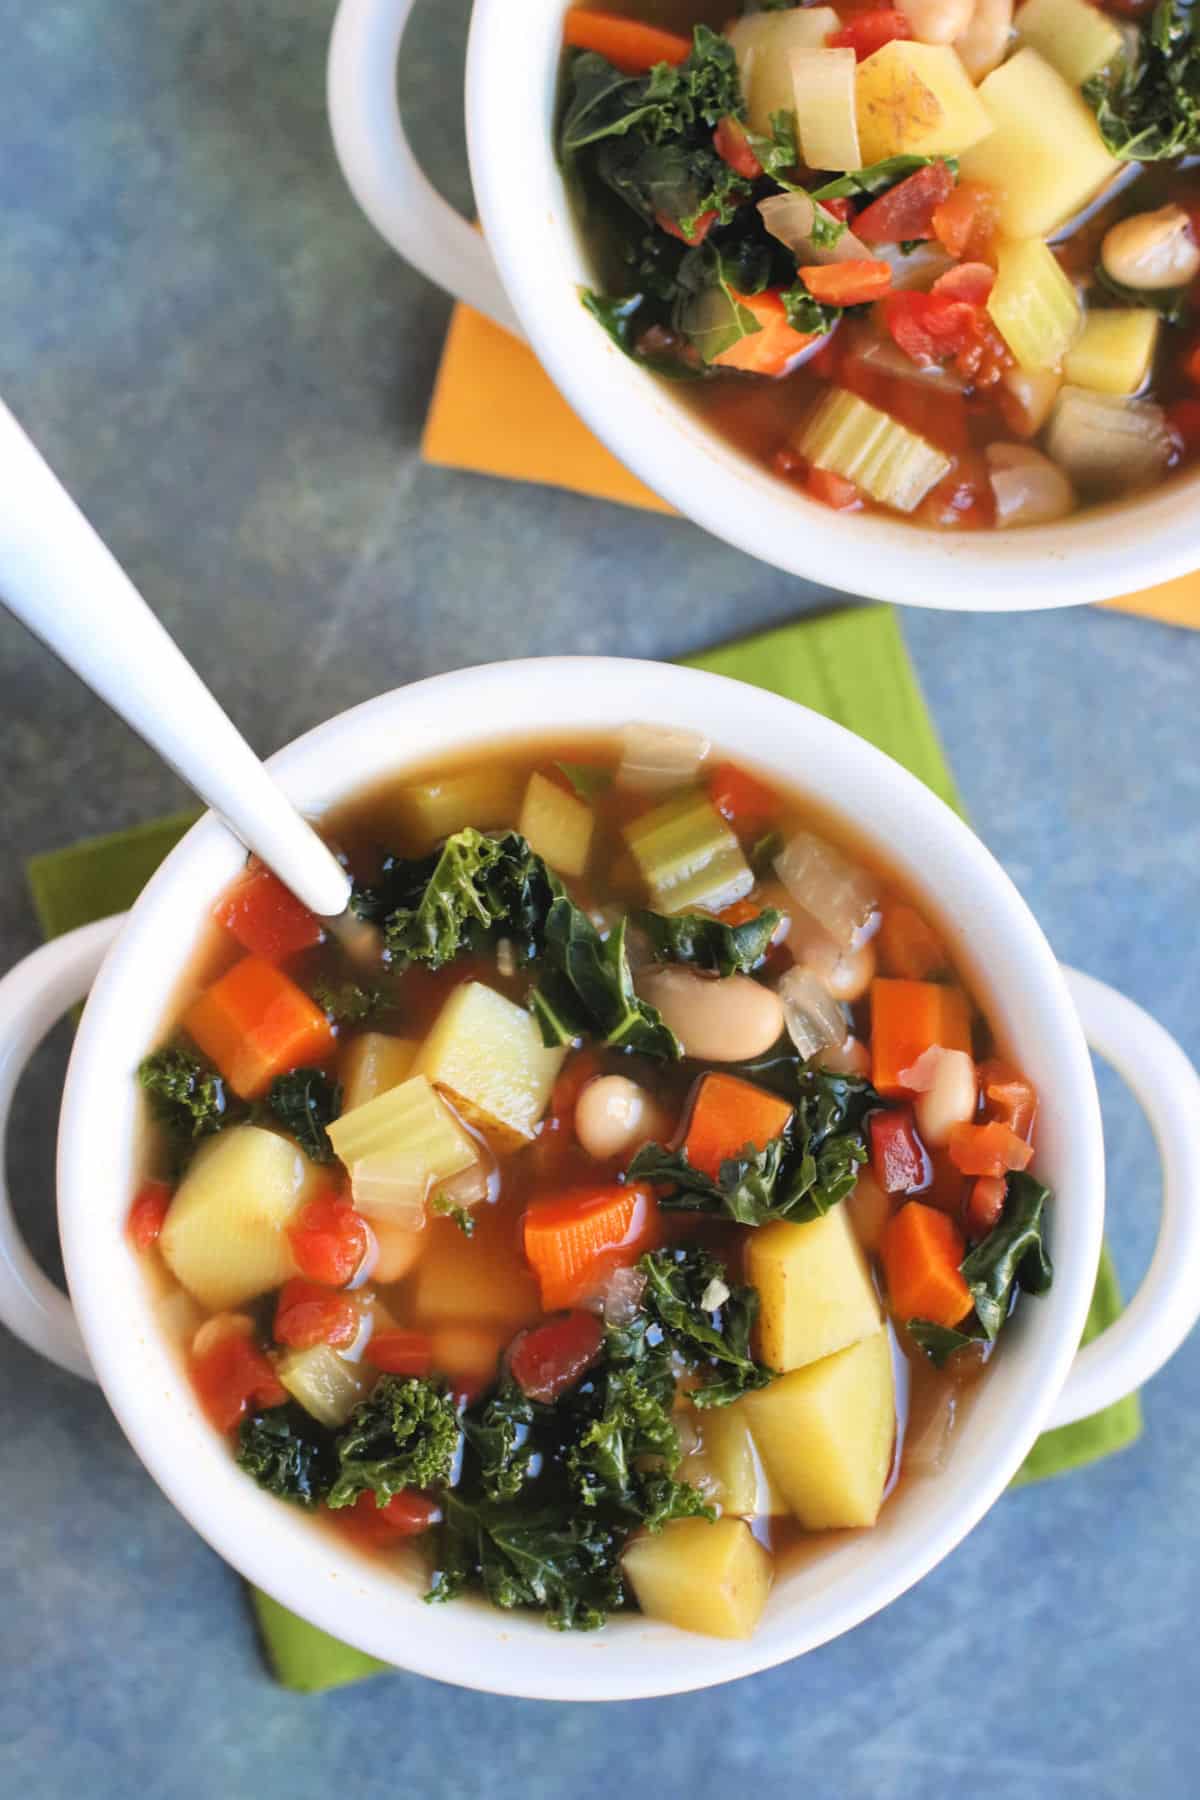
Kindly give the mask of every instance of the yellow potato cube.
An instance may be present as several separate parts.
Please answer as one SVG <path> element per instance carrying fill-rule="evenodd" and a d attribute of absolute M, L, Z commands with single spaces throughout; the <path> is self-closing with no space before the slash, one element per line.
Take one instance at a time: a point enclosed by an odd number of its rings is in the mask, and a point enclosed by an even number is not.
<path fill-rule="evenodd" d="M 877 1332 L 881 1321 L 880 1305 L 870 1271 L 844 1206 L 838 1205 L 821 1218 L 802 1224 L 778 1222 L 750 1232 L 746 1255 L 747 1280 L 759 1291 L 760 1300 L 756 1352 L 762 1363 L 781 1373 L 796 1370 Z"/>
<path fill-rule="evenodd" d="M 1014 21 L 1021 43 L 1035 49 L 1051 64 L 1072 88 L 1078 88 L 1123 53 L 1123 42 L 1121 33 L 1113 18 L 1100 10 L 1093 0 L 1025 0 Z"/>
<path fill-rule="evenodd" d="M 1160 315 L 1148 308 L 1134 307 L 1092 311 L 1087 314 L 1082 333 L 1067 353 L 1063 365 L 1064 378 L 1070 383 L 1099 392 L 1127 396 L 1138 393 L 1147 378 L 1156 352 L 1161 324 Z"/>
<path fill-rule="evenodd" d="M 872 54 L 858 66 L 856 78 L 857 119 L 860 149 L 865 166 L 901 153 L 928 155 L 957 155 L 986 137 L 994 126 L 954 49 L 949 46 L 894 40 Z"/>
<path fill-rule="evenodd" d="M 961 179 L 985 183 L 996 191 L 1000 234 L 1013 239 L 1044 239 L 1080 211 L 1125 165 L 1106 150 L 1091 109 L 1054 68 L 1032 48 L 1024 48 L 985 78 L 977 93 L 995 130 L 963 156 L 960 166 Z"/>
<path fill-rule="evenodd" d="M 578 878 L 586 869 L 595 817 L 590 806 L 573 794 L 569 794 L 537 771 L 530 776 L 517 827 L 533 849 L 561 876 Z"/>
<path fill-rule="evenodd" d="M 251 1124 L 227 1129 L 199 1149 L 173 1198 L 158 1242 L 164 1258 L 181 1286 L 213 1312 L 233 1308 L 279 1285 L 296 1271 L 285 1229 L 301 1207 L 318 1192 L 326 1175 L 289 1139 Z"/>
<path fill-rule="evenodd" d="M 786 1513 L 788 1509 L 777 1489 L 770 1481 L 753 1442 L 749 1416 L 742 1401 L 728 1406 L 694 1411 L 691 1416 L 700 1433 L 699 1444 L 681 1461 L 677 1478 L 698 1488 L 710 1503 L 719 1507 L 722 1513 L 746 1517 Z"/>
<path fill-rule="evenodd" d="M 369 1031 L 356 1038 L 348 1047 L 343 1058 L 341 1071 L 343 1087 L 342 1112 L 351 1112 L 407 1079 L 419 1047 L 418 1040 L 396 1037 Z"/>
<path fill-rule="evenodd" d="M 859 1343 L 783 1377 L 743 1400 L 750 1414 L 756 1442 L 773 1479 L 799 1522 L 808 1530 L 872 1526 L 876 1522 L 890 1468 L 895 1435 L 895 1401 L 890 1337 L 882 1328 Z"/>
<path fill-rule="evenodd" d="M 739 1639 L 751 1636 L 765 1607 L 773 1572 L 772 1559 L 742 1520 L 730 1517 L 711 1522 L 697 1518 L 670 1522 L 657 1534 L 648 1533 L 633 1540 L 623 1554 L 623 1567 L 640 1608 L 647 1617 L 687 1630 L 715 1637 Z"/>
<path fill-rule="evenodd" d="M 464 827 L 472 826 L 482 830 L 514 824 L 521 801 L 521 786 L 517 771 L 492 767 L 468 770 L 431 781 L 402 787 L 395 796 L 397 818 L 420 850 L 428 849 Z"/>
<path fill-rule="evenodd" d="M 546 1048 L 532 1014 L 478 981 L 457 988 L 439 1014 L 419 1054 L 414 1071 L 445 1091 L 462 1117 L 487 1135 L 497 1150 L 513 1149 L 530 1140 L 545 1110 L 554 1081 L 566 1054 L 565 1048 Z"/>

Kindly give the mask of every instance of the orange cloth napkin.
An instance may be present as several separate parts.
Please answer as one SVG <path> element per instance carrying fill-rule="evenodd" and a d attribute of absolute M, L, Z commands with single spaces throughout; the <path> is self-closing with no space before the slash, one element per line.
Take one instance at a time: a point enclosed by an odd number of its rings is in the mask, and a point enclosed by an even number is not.
<path fill-rule="evenodd" d="M 422 443 L 422 454 L 430 463 L 513 479 L 536 482 L 663 513 L 674 510 L 627 469 L 602 445 L 572 410 L 529 348 L 478 313 L 459 303 L 452 316 Z M 1200 576 L 1200 571 L 1107 604 L 1178 625 L 1200 630 Z"/>

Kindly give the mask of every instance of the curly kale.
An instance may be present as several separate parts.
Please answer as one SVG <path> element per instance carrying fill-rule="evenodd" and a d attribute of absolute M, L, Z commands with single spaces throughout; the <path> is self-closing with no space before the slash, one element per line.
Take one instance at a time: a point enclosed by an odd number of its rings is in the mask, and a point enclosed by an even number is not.
<path fill-rule="evenodd" d="M 643 1257 L 638 1265 L 647 1280 L 643 1303 L 649 1318 L 656 1322 L 664 1341 L 701 1381 L 690 1393 L 691 1402 L 702 1409 L 729 1404 L 745 1393 L 768 1385 L 774 1372 L 757 1362 L 750 1351 L 750 1339 L 760 1304 L 756 1288 L 727 1283 L 724 1265 L 707 1251 L 692 1249 L 654 1252 Z"/>
<path fill-rule="evenodd" d="M 386 1007 L 388 999 L 380 989 L 368 989 L 350 980 L 335 984 L 319 982 L 312 988 L 312 998 L 335 1026 L 357 1026 L 364 1023 Z"/>
<path fill-rule="evenodd" d="M 326 1127 L 340 1114 L 342 1093 L 341 1086 L 317 1068 L 300 1068 L 275 1078 L 266 1099 L 266 1107 L 271 1117 L 295 1138 L 310 1161 L 326 1165 L 336 1160 Z"/>
<path fill-rule="evenodd" d="M 262 1488 L 305 1509 L 313 1509 L 328 1492 L 337 1472 L 337 1458 L 332 1434 L 319 1425 L 302 1407 L 293 1402 L 245 1416 L 239 1427 L 236 1461 Z"/>
<path fill-rule="evenodd" d="M 143 1059 L 138 1071 L 139 1082 L 148 1094 L 153 1112 L 184 1152 L 198 1139 L 221 1129 L 243 1115 L 244 1107 L 228 1093 L 223 1077 L 196 1054 L 175 1044 L 155 1052 Z"/>
<path fill-rule="evenodd" d="M 339 1472 L 328 1493 L 327 1504 L 336 1509 L 352 1505 L 361 1493 L 373 1492 L 380 1506 L 406 1488 L 427 1488 L 450 1480 L 461 1437 L 453 1401 L 442 1388 L 430 1380 L 385 1376 L 355 1409 L 346 1428 L 337 1441 Z"/>
<path fill-rule="evenodd" d="M 1095 113 L 1100 133 L 1111 153 L 1123 159 L 1140 162 L 1174 159 L 1200 150 L 1200 11 L 1188 0 L 1160 0 L 1147 24 L 1140 28 L 1136 54 L 1119 58 L 1083 84 L 1082 94 Z"/>
<path fill-rule="evenodd" d="M 766 953 L 781 916 L 777 910 L 767 907 L 754 918 L 732 926 L 715 917 L 699 914 L 662 915 L 648 910 L 638 911 L 632 921 L 649 939 L 656 960 L 684 963 L 726 977 L 736 972 L 747 972 L 753 969 Z"/>
<path fill-rule="evenodd" d="M 1022 1291 L 1040 1296 L 1051 1288 L 1054 1270 L 1044 1237 L 1045 1209 L 1051 1197 L 1050 1189 L 1025 1172 L 1008 1175 L 1004 1206 L 999 1222 L 968 1253 L 959 1267 L 973 1298 L 974 1310 L 956 1331 L 918 1317 L 906 1321 L 911 1337 L 939 1368 L 958 1350 L 973 1343 L 994 1342 Z"/>

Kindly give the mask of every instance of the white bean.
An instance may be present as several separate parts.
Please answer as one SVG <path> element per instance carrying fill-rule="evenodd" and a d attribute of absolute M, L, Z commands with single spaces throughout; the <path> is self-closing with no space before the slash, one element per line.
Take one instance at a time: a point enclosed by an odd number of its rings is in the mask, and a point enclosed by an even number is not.
<path fill-rule="evenodd" d="M 1106 273 L 1115 281 L 1130 288 L 1153 291 L 1175 288 L 1190 283 L 1200 271 L 1200 252 L 1187 211 L 1175 204 L 1168 204 L 1157 210 L 1136 214 L 1118 222 L 1106 234 L 1101 245 L 1101 262 Z"/>
<path fill-rule="evenodd" d="M 1025 371 L 1014 365 L 1000 376 L 1000 385 L 1003 391 L 1000 402 L 1005 421 L 1020 438 L 1035 437 L 1049 417 L 1062 384 L 1062 374 L 1057 370 Z"/>
<path fill-rule="evenodd" d="M 995 506 L 995 526 L 1002 528 L 1049 523 L 1064 517 L 1076 509 L 1078 502 L 1071 480 L 1055 462 L 1028 444 L 993 443 L 985 451 Z"/>
<path fill-rule="evenodd" d="M 1012 32 L 1013 24 L 1014 0 L 977 0 L 970 23 L 955 42 L 954 47 L 972 81 L 978 83 L 1003 61 Z"/>
<path fill-rule="evenodd" d="M 974 10 L 974 0 L 899 0 L 899 8 L 909 21 L 915 41 L 927 44 L 951 45 L 968 30 Z"/>
<path fill-rule="evenodd" d="M 858 1000 L 866 993 L 876 973 L 876 952 L 873 942 L 869 941 L 856 948 L 843 949 L 830 938 L 809 938 L 801 947 L 798 954 L 801 963 L 819 977 L 834 1000 L 840 1003 L 850 1003 Z"/>
<path fill-rule="evenodd" d="M 725 978 L 707 977 L 683 968 L 666 968 L 647 972 L 639 980 L 639 994 L 657 1009 L 683 1045 L 685 1054 L 703 1061 L 735 1062 L 761 1055 L 773 1046 L 784 1030 L 784 1008 L 779 996 L 747 975 L 735 974 Z"/>
<path fill-rule="evenodd" d="M 977 1074 L 973 1058 L 963 1051 L 942 1050 L 931 1087 L 916 1096 L 915 1113 L 918 1132 L 928 1147 L 943 1147 L 948 1141 L 952 1130 L 956 1125 L 969 1123 L 975 1115 L 977 1099 Z"/>
<path fill-rule="evenodd" d="M 619 1075 L 605 1075 L 588 1082 L 579 1095 L 574 1114 L 575 1133 L 582 1148 L 597 1161 L 607 1161 L 622 1156 L 655 1135 L 660 1121 L 658 1110 L 649 1094 L 634 1081 Z"/>

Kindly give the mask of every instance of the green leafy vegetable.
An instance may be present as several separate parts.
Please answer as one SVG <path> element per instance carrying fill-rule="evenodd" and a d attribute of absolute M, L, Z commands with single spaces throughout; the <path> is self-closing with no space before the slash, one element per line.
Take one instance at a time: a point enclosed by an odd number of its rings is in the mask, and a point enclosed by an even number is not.
<path fill-rule="evenodd" d="M 387 1005 L 387 998 L 380 989 L 368 989 L 350 980 L 336 984 L 320 982 L 313 985 L 312 999 L 334 1024 L 340 1026 L 355 1026 L 363 1024 Z"/>
<path fill-rule="evenodd" d="M 473 1237 L 476 1227 L 476 1221 L 470 1208 L 459 1205 L 439 1194 L 435 1194 L 430 1204 L 430 1211 L 434 1214 L 450 1218 L 466 1238 Z"/>
<path fill-rule="evenodd" d="M 337 1459 L 331 1434 L 322 1428 L 300 1405 L 292 1402 L 246 1416 L 240 1423 L 236 1459 L 240 1467 L 268 1492 L 307 1509 L 314 1508 L 327 1492 L 337 1472 Z"/>
<path fill-rule="evenodd" d="M 938 1368 L 944 1367 L 950 1356 L 960 1349 L 980 1342 L 978 1334 L 965 1333 L 919 1317 L 907 1320 L 907 1329 L 914 1341 Z"/>
<path fill-rule="evenodd" d="M 146 1057 L 139 1066 L 138 1080 L 149 1097 L 154 1114 L 181 1146 L 219 1130 L 243 1115 L 244 1109 L 239 1102 L 228 1095 L 222 1075 L 195 1054 L 179 1046 L 168 1046 Z"/>
<path fill-rule="evenodd" d="M 784 837 L 780 831 L 772 831 L 759 838 L 752 847 L 749 858 L 752 870 L 757 877 L 761 878 L 770 872 L 776 858 L 784 846 Z"/>
<path fill-rule="evenodd" d="M 798 277 L 794 283 L 782 293 L 781 297 L 786 311 L 789 324 L 798 331 L 819 334 L 831 329 L 845 309 L 841 307 L 820 302 L 809 291 L 802 279 Z"/>
<path fill-rule="evenodd" d="M 585 307 L 624 353 L 669 379 L 692 380 L 700 378 L 703 371 L 696 366 L 694 355 L 690 361 L 675 353 L 651 354 L 642 347 L 644 334 L 653 322 L 645 310 L 645 296 L 639 293 L 623 297 L 608 297 L 584 289 L 582 300 Z M 577 793 L 587 799 L 597 790 L 576 786 L 575 778 L 568 774 Z M 572 765 L 558 765 L 566 774 Z"/>
<path fill-rule="evenodd" d="M 555 1507 L 532 1513 L 523 1506 L 504 1507 L 469 1501 L 455 1492 L 446 1496 L 438 1562 L 428 1599 L 439 1602 L 455 1598 L 471 1586 L 479 1586 L 493 1604 L 506 1608 L 543 1607 L 549 1624 L 558 1629 L 596 1629 L 603 1625 L 608 1613 L 624 1605 L 625 1593 L 619 1558 L 627 1532 L 599 1513 Z"/>
<path fill-rule="evenodd" d="M 747 139 L 765 174 L 786 189 L 794 189 L 800 185 L 789 178 L 799 164 L 795 113 L 789 109 L 770 113 L 770 135 L 747 130 Z"/>
<path fill-rule="evenodd" d="M 863 168 L 837 177 L 809 191 L 813 200 L 820 201 L 843 198 L 876 197 L 917 171 L 935 161 L 943 161 L 955 176 L 958 171 L 957 159 L 950 157 L 937 157 L 912 154 L 899 154 Z"/>
<path fill-rule="evenodd" d="M 326 1127 L 340 1114 L 342 1091 L 341 1086 L 317 1068 L 300 1068 L 275 1078 L 265 1102 L 270 1116 L 295 1138 L 306 1155 L 314 1163 L 327 1164 L 336 1160 Z"/>
<path fill-rule="evenodd" d="M 721 253 L 706 246 L 705 252 L 710 278 L 700 292 L 687 300 L 678 313 L 679 326 L 706 364 L 710 364 L 736 344 L 760 332 L 763 328 L 755 314 L 738 296 L 758 292 L 761 284 L 756 273 L 752 286 L 742 285 L 736 268 Z"/>
<path fill-rule="evenodd" d="M 766 953 L 781 916 L 776 910 L 767 907 L 754 918 L 732 927 L 719 919 L 701 914 L 661 915 L 648 910 L 635 913 L 633 921 L 649 938 L 654 955 L 658 960 L 690 964 L 723 977 L 751 970 Z"/>
<path fill-rule="evenodd" d="M 352 1505 L 362 1492 L 373 1492 L 380 1506 L 408 1487 L 425 1488 L 450 1480 L 460 1438 L 458 1419 L 450 1396 L 430 1380 L 385 1376 L 355 1409 L 346 1429 L 337 1440 L 339 1472 L 326 1498 L 332 1509 Z"/>
<path fill-rule="evenodd" d="M 1187 0 L 1160 0 L 1147 24 L 1140 28 L 1136 55 L 1121 58 L 1083 83 L 1082 95 L 1095 112 L 1100 133 L 1111 152 L 1124 160 L 1144 162 L 1177 158 L 1200 150 L 1200 12 Z"/>
<path fill-rule="evenodd" d="M 750 1337 L 759 1306 L 756 1288 L 728 1284 L 724 1265 L 707 1251 L 693 1250 L 658 1251 L 643 1256 L 638 1265 L 647 1282 L 643 1304 L 647 1313 L 660 1327 L 668 1344 L 701 1376 L 701 1384 L 689 1394 L 693 1403 L 702 1408 L 724 1405 L 768 1384 L 774 1373 L 756 1362 L 750 1352 Z"/>
<path fill-rule="evenodd" d="M 477 1458 L 477 1480 L 484 1499 L 497 1502 L 516 1499 L 529 1479 L 532 1460 L 541 1453 L 533 1433 L 536 1425 L 549 1419 L 552 1411 L 527 1397 L 515 1382 L 509 1379 L 480 1406 L 464 1413 L 462 1422 L 466 1442 Z"/>
<path fill-rule="evenodd" d="M 543 946 L 545 971 L 532 1001 L 547 1043 L 561 1043 L 583 1034 L 597 1035 L 607 1044 L 671 1060 L 678 1060 L 683 1052 L 678 1040 L 664 1023 L 656 1009 L 639 999 L 635 994 L 626 946 L 627 921 L 621 920 L 604 939 L 582 910 L 561 894 L 551 903 L 545 924 Z"/>
<path fill-rule="evenodd" d="M 1044 1211 L 1051 1191 L 1027 1173 L 1009 1175 L 1004 1209 L 999 1223 L 965 1258 L 960 1268 L 974 1299 L 976 1315 L 986 1339 L 994 1340 L 1008 1315 L 1016 1286 L 1035 1295 L 1049 1291 L 1053 1278 L 1052 1264 L 1043 1239 Z"/>

